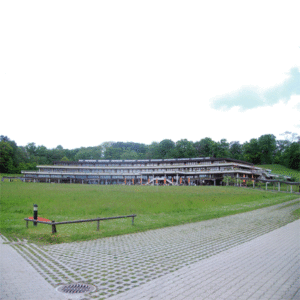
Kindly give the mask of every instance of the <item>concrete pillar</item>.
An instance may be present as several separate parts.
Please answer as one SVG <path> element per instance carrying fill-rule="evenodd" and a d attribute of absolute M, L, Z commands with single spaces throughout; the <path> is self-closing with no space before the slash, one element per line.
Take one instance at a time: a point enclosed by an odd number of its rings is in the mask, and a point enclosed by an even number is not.
<path fill-rule="evenodd" d="M 216 186 L 216 180 L 214 180 L 214 186 Z"/>
<path fill-rule="evenodd" d="M 290 193 L 292 193 L 292 185 L 290 185 Z"/>
<path fill-rule="evenodd" d="M 278 191 L 280 191 L 280 182 L 278 182 Z"/>
<path fill-rule="evenodd" d="M 266 191 L 267 189 L 267 185 L 268 183 L 266 181 Z"/>

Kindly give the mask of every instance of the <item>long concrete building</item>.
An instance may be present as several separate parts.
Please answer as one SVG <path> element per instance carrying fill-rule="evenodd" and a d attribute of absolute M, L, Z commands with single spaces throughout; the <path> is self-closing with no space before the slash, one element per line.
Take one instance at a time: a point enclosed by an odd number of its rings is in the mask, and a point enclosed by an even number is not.
<path fill-rule="evenodd" d="M 202 157 L 198 158 L 160 159 L 124 160 L 80 160 L 75 162 L 65 161 L 57 161 L 50 165 L 37 165 L 38 171 L 22 171 L 26 182 L 42 182 L 94 184 L 120 184 L 133 185 L 131 184 L 154 185 L 220 185 L 224 184 L 224 177 L 229 176 L 237 179 L 241 179 L 244 183 L 249 180 L 265 179 L 270 176 L 267 172 L 260 168 L 256 167 L 250 163 L 238 160 L 226 158 L 219 158 Z"/>

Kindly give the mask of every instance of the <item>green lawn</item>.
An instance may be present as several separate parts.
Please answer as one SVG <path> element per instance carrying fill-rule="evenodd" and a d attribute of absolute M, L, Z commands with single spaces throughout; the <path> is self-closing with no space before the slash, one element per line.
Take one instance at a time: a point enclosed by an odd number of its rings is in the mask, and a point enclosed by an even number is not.
<path fill-rule="evenodd" d="M 246 211 L 298 198 L 300 196 L 289 194 L 268 192 L 260 190 L 232 187 L 198 187 L 194 186 L 188 187 L 156 186 L 123 186 L 119 185 L 113 186 L 65 184 L 28 183 L 18 182 L 0 182 L 1 205 L 0 232 L 10 238 L 24 238 L 44 243 L 77 241 L 130 233 L 214 218 Z M 100 222 L 100 231 L 97 232 L 97 222 L 65 225 L 57 225 L 57 235 L 51 235 L 51 226 L 40 224 L 35 228 L 31 221 L 26 229 L 24 218 L 33 215 L 33 204 L 38 204 L 38 210 L 39 216 L 52 220 L 59 221 L 85 219 L 134 214 L 138 214 L 133 227 L 130 219 L 123 219 Z"/>

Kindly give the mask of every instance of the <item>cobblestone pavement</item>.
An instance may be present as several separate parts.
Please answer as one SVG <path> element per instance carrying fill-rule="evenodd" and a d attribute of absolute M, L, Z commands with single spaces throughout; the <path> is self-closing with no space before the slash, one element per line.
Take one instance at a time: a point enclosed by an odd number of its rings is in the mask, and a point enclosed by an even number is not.
<path fill-rule="evenodd" d="M 141 299 L 132 297 L 132 293 L 138 293 L 146 299 L 163 297 L 167 299 L 207 299 L 236 299 L 297 299 L 296 288 L 297 284 L 299 289 L 299 272 L 295 271 L 298 258 L 298 271 L 299 269 L 299 238 L 291 238 L 283 243 L 271 237 L 273 246 L 268 247 L 268 242 L 262 243 L 273 230 L 276 238 L 277 229 L 283 226 L 280 230 L 295 228 L 286 226 L 297 219 L 291 212 L 300 207 L 299 199 L 241 214 L 200 222 L 127 235 L 101 239 L 93 241 L 54 245 L 39 247 L 33 244 L 17 243 L 10 245 L 16 250 L 54 287 L 64 283 L 79 282 L 91 283 L 97 287 L 96 292 L 81 296 L 85 299 L 108 299 Z M 274 281 L 272 291 L 265 289 L 270 286 L 264 283 L 264 278 L 269 278 L 270 283 Z M 186 277 L 189 269 L 193 269 L 192 276 Z M 153 294 L 153 291 L 162 289 L 167 291 Z M 273 260 L 277 261 L 277 256 L 280 262 L 272 267 Z M 288 226 L 299 226 L 299 220 Z M 207 278 L 211 278 L 207 285 L 203 283 Z M 284 256 L 286 249 L 290 251 L 288 256 Z M 265 277 L 264 272 L 275 276 Z M 281 278 L 275 280 L 277 272 Z M 238 290 L 234 290 L 238 286 L 245 286 Z M 173 294 L 169 293 L 169 289 L 174 290 Z M 284 244 L 292 246 L 284 248 Z M 271 252 L 275 257 L 267 255 Z M 217 287 L 213 275 L 218 282 Z M 280 238 L 285 237 L 284 232 Z M 294 267 L 289 268 L 288 263 Z M 245 264 L 239 263 L 246 260 Z M 196 293 L 201 290 L 201 295 Z M 239 258 L 236 263 L 235 257 Z M 233 297 L 228 297 L 232 293 Z M 264 266 L 265 261 L 268 265 Z M 298 275 L 298 284 L 296 280 Z M 271 295 L 266 293 L 270 291 Z M 249 280 L 250 284 L 246 285 Z"/>
<path fill-rule="evenodd" d="M 260 237 L 193 264 L 182 268 L 174 272 L 118 295 L 109 298 L 109 300 L 114 300 L 169 299 L 183 300 L 200 299 L 222 300 L 229 299 L 281 299 L 285 300 L 290 299 L 300 299 L 300 220 L 296 221 Z"/>
<path fill-rule="evenodd" d="M 55 291 L 55 289 L 41 276 L 36 272 L 37 271 L 13 249 L 6 239 L 2 236 L 0 239 L 0 299 L 19 300 L 24 300 L 33 299 L 31 300 L 51 299 L 55 300 L 66 299 L 61 293 Z"/>

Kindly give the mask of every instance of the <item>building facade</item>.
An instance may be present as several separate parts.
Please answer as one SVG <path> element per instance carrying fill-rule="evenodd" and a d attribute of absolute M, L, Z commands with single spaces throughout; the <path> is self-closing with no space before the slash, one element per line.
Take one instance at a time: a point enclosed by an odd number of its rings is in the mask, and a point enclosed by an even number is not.
<path fill-rule="evenodd" d="M 262 169 L 257 167 L 250 163 L 233 159 L 225 158 L 202 158 L 157 159 L 131 160 L 80 160 L 77 162 L 56 161 L 51 165 L 43 165 L 37 166 L 39 171 L 22 171 L 26 182 L 42 182 L 94 184 L 118 184 L 133 185 L 137 184 L 142 185 L 223 185 L 225 176 L 241 179 L 244 184 L 248 180 L 265 179 L 269 174 Z"/>

